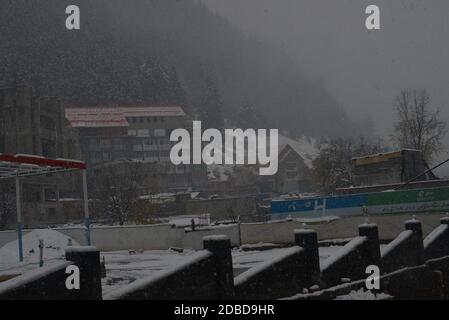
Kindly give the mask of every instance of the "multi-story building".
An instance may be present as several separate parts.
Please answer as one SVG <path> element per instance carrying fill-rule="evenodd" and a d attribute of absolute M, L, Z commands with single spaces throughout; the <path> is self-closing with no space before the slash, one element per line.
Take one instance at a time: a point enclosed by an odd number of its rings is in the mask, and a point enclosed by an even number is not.
<path fill-rule="evenodd" d="M 170 141 L 170 133 L 174 130 L 180 128 L 189 129 L 193 124 L 180 106 L 170 106 L 168 107 L 127 107 L 105 108 L 66 108 L 65 113 L 70 127 L 78 138 L 81 152 L 81 159 L 85 161 L 92 166 L 96 167 L 113 164 L 119 166 L 125 165 L 131 161 L 140 161 L 147 168 L 146 173 L 152 173 L 152 181 L 159 181 L 158 185 L 166 189 L 171 189 L 193 187 L 204 184 L 207 179 L 207 173 L 204 165 L 173 165 L 170 160 L 170 150 L 174 143 Z M 146 191 L 150 192 L 152 188 L 148 187 Z"/>
<path fill-rule="evenodd" d="M 53 97 L 34 97 L 32 88 L 24 86 L 0 88 L 0 152 L 15 154 L 30 154 L 39 155 L 51 158 L 66 157 L 65 146 L 66 143 L 64 133 L 65 121 L 60 99 Z"/>
<path fill-rule="evenodd" d="M 138 159 L 153 162 L 170 162 L 169 154 L 172 144 L 169 139 L 172 129 L 187 127 L 186 116 L 181 107 L 130 107 L 126 108 L 69 108 L 65 110 L 70 127 L 77 132 L 81 149 L 82 158 L 89 163 L 96 164 L 122 159 Z"/>
<path fill-rule="evenodd" d="M 76 148 L 66 129 L 66 122 L 61 102 L 57 97 L 38 97 L 34 95 L 31 87 L 23 85 L 12 86 L 0 88 L 0 153 L 37 155 L 49 158 L 76 158 Z M 53 175 L 27 178 L 22 180 L 23 220 L 25 227 L 43 226 L 55 223 L 61 223 L 65 221 L 61 203 L 59 201 L 59 191 L 63 185 L 67 187 L 73 179 L 64 178 L 62 184 L 60 177 Z M 14 215 L 7 223 L 4 227 L 10 227 L 15 225 Z M 7 180 L 0 183 L 14 183 Z"/>

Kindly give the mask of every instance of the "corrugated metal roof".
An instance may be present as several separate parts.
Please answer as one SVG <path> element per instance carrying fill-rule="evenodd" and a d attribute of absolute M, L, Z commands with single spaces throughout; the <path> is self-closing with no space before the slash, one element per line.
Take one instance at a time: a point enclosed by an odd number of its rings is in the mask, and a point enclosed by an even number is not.
<path fill-rule="evenodd" d="M 121 107 L 111 108 L 113 107 L 101 108 L 97 107 L 93 108 L 65 108 L 65 115 L 70 124 L 71 127 L 128 127 L 129 125 L 127 118 L 140 117 L 170 117 L 185 116 L 183 109 L 179 106 L 171 106 L 167 107 Z"/>

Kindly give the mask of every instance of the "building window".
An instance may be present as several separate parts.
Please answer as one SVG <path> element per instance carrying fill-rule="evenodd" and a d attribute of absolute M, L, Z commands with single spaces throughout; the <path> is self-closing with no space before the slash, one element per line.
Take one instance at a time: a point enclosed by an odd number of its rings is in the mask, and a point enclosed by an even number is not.
<path fill-rule="evenodd" d="M 114 155 L 114 159 L 120 159 L 125 158 L 125 153 L 123 152 L 115 152 Z"/>
<path fill-rule="evenodd" d="M 149 137 L 150 135 L 149 129 L 139 129 L 137 132 L 137 136 L 140 137 Z"/>
<path fill-rule="evenodd" d="M 143 145 L 139 143 L 140 144 L 134 144 L 133 147 L 133 151 L 142 151 Z"/>
<path fill-rule="evenodd" d="M 90 152 L 89 155 L 90 161 L 96 163 L 101 161 L 101 153 L 99 152 Z"/>
<path fill-rule="evenodd" d="M 134 129 L 129 129 L 128 132 L 128 136 L 136 136 L 137 135 L 137 131 Z"/>
<path fill-rule="evenodd" d="M 102 139 L 101 142 L 101 148 L 105 149 L 109 149 L 111 146 L 111 140 L 109 139 Z"/>
<path fill-rule="evenodd" d="M 89 147 L 93 149 L 95 149 L 99 148 L 99 139 L 90 139 L 89 142 Z"/>
<path fill-rule="evenodd" d="M 56 209 L 54 208 L 48 208 L 48 217 L 55 217 L 56 215 Z"/>
<path fill-rule="evenodd" d="M 297 163 L 295 162 L 287 162 L 286 164 L 286 168 L 289 170 L 293 170 L 297 169 Z"/>
<path fill-rule="evenodd" d="M 287 179 L 293 179 L 297 178 L 298 174 L 297 176 L 297 172 L 287 172 L 286 177 L 287 175 Z"/>
<path fill-rule="evenodd" d="M 54 120 L 51 118 L 43 115 L 41 116 L 40 117 L 40 124 L 41 128 L 47 129 L 48 130 L 53 131 L 56 129 L 56 125 Z"/>
<path fill-rule="evenodd" d="M 154 136 L 159 137 L 165 137 L 166 135 L 166 129 L 155 129 L 154 132 Z"/>
<path fill-rule="evenodd" d="M 4 153 L 5 151 L 5 137 L 4 135 L 0 135 L 0 153 Z"/>
<path fill-rule="evenodd" d="M 34 190 L 30 189 L 32 190 L 27 190 L 27 192 L 24 192 L 23 195 L 23 201 L 29 203 L 41 202 L 42 201 L 41 196 L 41 192 L 39 191 Z"/>
<path fill-rule="evenodd" d="M 125 144 L 124 144 L 122 139 L 114 139 L 113 142 L 113 146 L 114 150 L 124 150 L 125 148 Z"/>
<path fill-rule="evenodd" d="M 56 142 L 51 140 L 42 139 L 41 143 L 42 149 L 42 155 L 45 157 L 54 158 L 57 156 L 56 153 Z"/>

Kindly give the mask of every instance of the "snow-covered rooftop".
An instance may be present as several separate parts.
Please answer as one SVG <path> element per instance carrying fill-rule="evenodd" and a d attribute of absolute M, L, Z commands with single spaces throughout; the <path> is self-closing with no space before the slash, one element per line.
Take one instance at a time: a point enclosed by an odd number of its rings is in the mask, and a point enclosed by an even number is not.
<path fill-rule="evenodd" d="M 72 128 L 89 127 L 128 127 L 129 125 L 127 118 L 146 117 L 173 117 L 186 116 L 181 106 L 167 106 L 165 107 L 118 107 L 114 108 L 110 107 L 80 108 L 69 108 L 65 109 L 65 115 Z"/>

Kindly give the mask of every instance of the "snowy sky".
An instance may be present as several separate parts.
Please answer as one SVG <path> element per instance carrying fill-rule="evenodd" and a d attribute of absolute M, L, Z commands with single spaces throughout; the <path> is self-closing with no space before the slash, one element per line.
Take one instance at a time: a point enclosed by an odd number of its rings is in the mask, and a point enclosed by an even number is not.
<path fill-rule="evenodd" d="M 386 137 L 390 134 L 394 117 L 392 106 L 394 96 L 403 88 L 427 88 L 431 95 L 434 106 L 441 108 L 445 119 L 449 119 L 449 92 L 448 88 L 449 70 L 449 18 L 449 0 L 337 0 L 202 0 L 213 10 L 226 17 L 236 26 L 247 33 L 271 43 L 287 52 L 305 72 L 319 76 L 333 95 L 341 102 L 354 120 L 362 119 L 369 115 L 376 123 L 378 133 Z M 381 10 L 381 30 L 368 32 L 365 27 L 365 8 L 372 3 L 378 5 Z"/>

